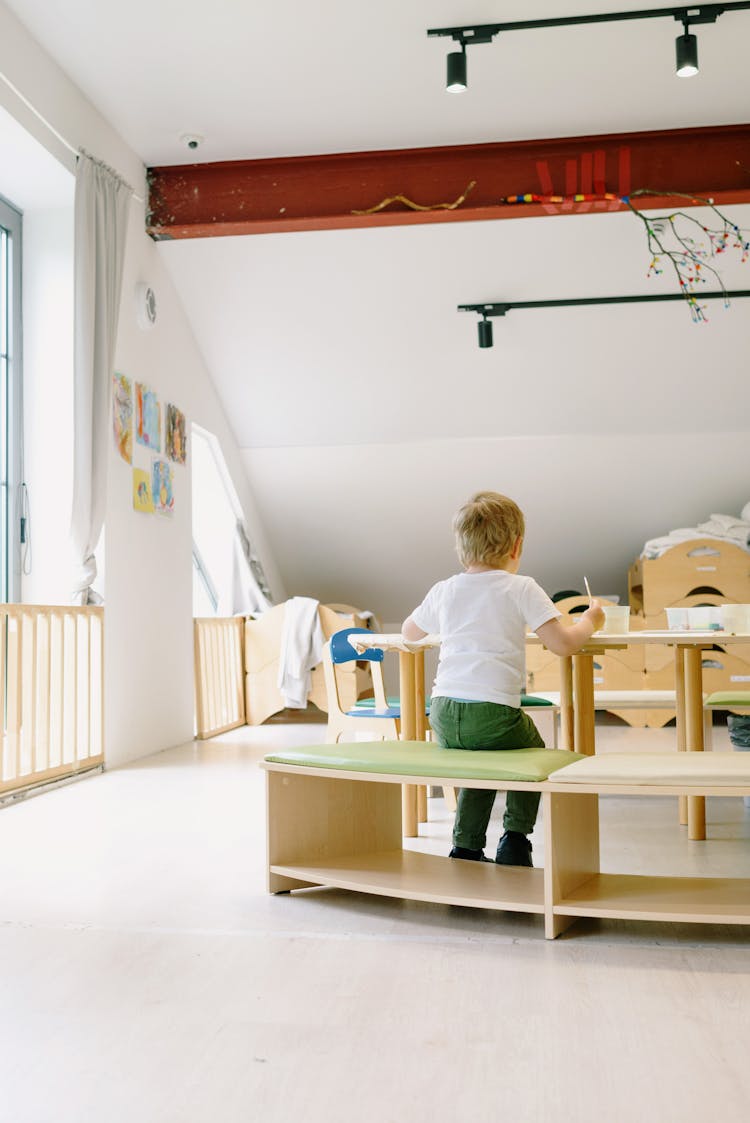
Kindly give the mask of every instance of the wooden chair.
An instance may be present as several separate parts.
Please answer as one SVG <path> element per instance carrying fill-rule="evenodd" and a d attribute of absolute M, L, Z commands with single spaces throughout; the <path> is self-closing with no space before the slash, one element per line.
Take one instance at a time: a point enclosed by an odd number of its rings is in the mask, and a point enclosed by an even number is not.
<path fill-rule="evenodd" d="M 337 631 L 323 647 L 323 666 L 327 696 L 328 716 L 327 743 L 337 743 L 342 735 L 360 732 L 369 733 L 374 740 L 398 740 L 400 733 L 400 710 L 398 706 L 390 706 L 385 691 L 382 668 L 384 653 L 382 649 L 370 648 L 358 654 L 348 641 L 348 635 L 355 633 L 368 633 L 366 628 L 349 628 Z M 343 707 L 335 667 L 354 661 L 367 661 L 371 666 L 374 701 L 373 706 L 359 706 L 348 710 Z"/>

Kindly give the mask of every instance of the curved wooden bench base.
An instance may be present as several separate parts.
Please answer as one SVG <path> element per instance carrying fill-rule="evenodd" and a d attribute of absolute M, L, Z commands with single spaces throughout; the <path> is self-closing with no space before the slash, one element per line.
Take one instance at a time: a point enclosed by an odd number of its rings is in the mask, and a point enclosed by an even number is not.
<path fill-rule="evenodd" d="M 272 894 L 313 886 L 328 886 L 392 897 L 544 915 L 546 938 L 555 938 L 580 916 L 750 925 L 750 879 L 646 876 L 599 872 L 599 796 L 604 794 L 631 795 L 750 795 L 750 762 L 733 762 L 738 770 L 730 778 L 712 775 L 702 754 L 686 754 L 682 779 L 669 781 L 667 758 L 654 755 L 655 779 L 597 778 L 594 761 L 608 758 L 587 758 L 588 778 L 576 782 L 574 764 L 541 783 L 471 779 L 454 775 L 420 777 L 291 765 L 266 761 L 268 802 L 268 885 Z M 528 869 L 459 861 L 402 849 L 401 783 L 439 783 L 449 786 L 495 787 L 499 790 L 541 790 L 545 846 L 545 868 Z M 633 754 L 642 774 L 644 754 Z M 657 756 L 665 765 L 660 776 Z"/>

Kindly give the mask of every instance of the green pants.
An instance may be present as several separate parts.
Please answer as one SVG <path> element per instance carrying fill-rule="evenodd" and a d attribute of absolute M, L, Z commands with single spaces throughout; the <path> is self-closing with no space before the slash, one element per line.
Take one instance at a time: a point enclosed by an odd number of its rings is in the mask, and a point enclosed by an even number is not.
<path fill-rule="evenodd" d="M 488 702 L 467 702 L 436 696 L 431 702 L 430 723 L 436 743 L 445 748 L 475 750 L 510 750 L 518 748 L 544 747 L 544 741 L 533 722 L 523 710 Z M 486 832 L 496 795 L 495 790 L 479 789 L 460 789 L 457 800 L 457 809 L 453 834 L 453 845 L 471 849 L 483 849 L 486 842 Z M 506 830 L 529 834 L 535 825 L 540 796 L 537 792 L 507 792 L 503 825 Z"/>

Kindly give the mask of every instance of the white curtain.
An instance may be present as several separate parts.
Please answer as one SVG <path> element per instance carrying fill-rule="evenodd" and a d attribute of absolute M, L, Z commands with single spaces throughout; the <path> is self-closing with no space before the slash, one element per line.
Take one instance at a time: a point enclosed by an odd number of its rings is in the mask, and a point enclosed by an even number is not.
<path fill-rule="evenodd" d="M 273 606 L 260 562 L 252 552 L 249 540 L 242 524 L 239 520 L 235 528 L 232 550 L 231 593 L 230 615 L 246 615 L 262 613 Z"/>
<path fill-rule="evenodd" d="M 74 565 L 72 603 L 81 605 L 102 603 L 102 597 L 91 588 L 98 572 L 94 552 L 103 526 L 106 496 L 106 464 L 110 429 L 109 406 L 129 209 L 132 188 L 109 168 L 81 151 L 77 163 L 75 201 L 75 318 L 74 351 L 74 483 L 71 531 Z"/>

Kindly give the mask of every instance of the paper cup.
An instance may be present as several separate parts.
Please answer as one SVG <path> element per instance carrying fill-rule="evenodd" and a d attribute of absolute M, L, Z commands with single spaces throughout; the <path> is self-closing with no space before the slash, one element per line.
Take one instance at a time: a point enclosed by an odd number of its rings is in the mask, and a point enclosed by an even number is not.
<path fill-rule="evenodd" d="M 688 611 L 687 607 L 666 607 L 667 623 L 669 630 L 676 630 L 681 631 L 688 630 L 689 626 Z"/>
<path fill-rule="evenodd" d="M 696 606 L 687 608 L 688 618 L 688 625 L 690 630 L 707 631 L 711 629 L 711 610 L 709 606 Z"/>
<path fill-rule="evenodd" d="M 603 609 L 605 616 L 605 620 L 604 624 L 600 630 L 600 634 L 621 634 L 629 631 L 629 623 L 630 607 L 619 605 L 604 605 Z"/>
<path fill-rule="evenodd" d="M 750 632 L 750 605 L 740 604 L 725 604 L 720 607 L 720 614 L 721 624 L 724 630 L 731 634 L 741 634 Z"/>

